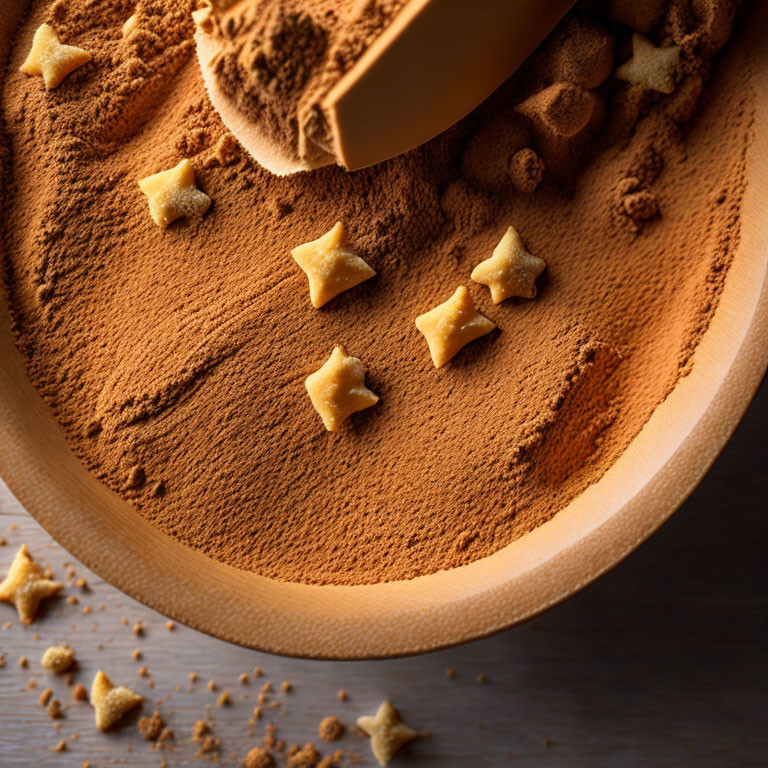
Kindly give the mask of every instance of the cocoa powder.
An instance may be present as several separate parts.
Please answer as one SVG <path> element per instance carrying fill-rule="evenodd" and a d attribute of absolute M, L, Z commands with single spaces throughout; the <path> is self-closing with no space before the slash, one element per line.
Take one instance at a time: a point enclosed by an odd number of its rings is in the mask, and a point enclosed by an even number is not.
<path fill-rule="evenodd" d="M 711 57 L 729 29 L 733 3 L 672 1 L 642 19 L 655 43 L 682 46 L 685 77 L 674 94 L 640 93 L 608 75 L 627 55 L 632 29 L 616 24 L 597 3 L 578 4 L 531 61 L 477 111 L 429 144 L 377 167 L 350 174 L 335 166 L 287 178 L 275 178 L 252 163 L 226 132 L 206 98 L 192 51 L 191 1 L 144 0 L 139 34 L 123 42 L 119 26 L 134 11 L 132 2 L 60 0 L 51 7 L 38 2 L 19 32 L 3 88 L 3 268 L 18 343 L 32 377 L 85 465 L 162 531 L 221 561 L 275 578 L 314 583 L 357 584 L 416 577 L 485 557 L 551 518 L 609 468 L 691 365 L 718 301 L 738 239 L 753 104 L 747 52 L 732 46 L 710 80 Z M 317 311 L 309 305 L 304 276 L 290 258 L 290 249 L 327 231 L 337 219 L 345 221 L 353 246 L 379 274 Z M 338 343 L 363 360 L 380 404 L 353 416 L 340 433 L 325 432 L 302 384 Z M 468 346 L 444 368 L 435 371 L 413 319 L 450 295 L 457 285 L 467 285 L 477 306 L 500 329 Z M 492 304 L 487 289 L 468 280 L 472 268 L 488 255 L 511 223 L 529 250 L 548 262 L 536 299 Z M 183 156 L 192 159 L 200 188 L 214 200 L 205 218 L 160 229 L 153 224 L 136 180 L 176 164 Z M 47 18 L 64 42 L 87 48 L 95 57 L 51 92 L 17 71 L 37 25 Z M 593 105 L 587 121 L 562 110 L 571 102 L 583 111 L 585 100 Z M 626 3 L 613 2 L 613 19 L 627 21 Z M 541 104 L 531 98 L 562 82 Z"/>

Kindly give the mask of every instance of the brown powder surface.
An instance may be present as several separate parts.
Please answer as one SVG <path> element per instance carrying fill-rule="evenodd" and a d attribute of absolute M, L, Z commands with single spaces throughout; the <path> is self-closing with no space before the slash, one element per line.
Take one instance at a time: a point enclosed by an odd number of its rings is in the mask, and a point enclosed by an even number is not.
<path fill-rule="evenodd" d="M 51 7 L 39 3 L 20 31 L 3 90 L 4 273 L 20 346 L 30 373 L 84 464 L 161 530 L 221 561 L 275 578 L 314 583 L 358 584 L 413 577 L 485 557 L 549 519 L 609 468 L 690 366 L 719 298 L 736 245 L 752 111 L 748 53 L 733 45 L 709 85 L 710 58 L 725 22 L 719 11 L 685 16 L 688 1 L 671 2 L 655 24 L 654 41 L 683 45 L 685 77 L 672 95 L 641 93 L 606 76 L 605 51 L 626 60 L 631 30 L 578 5 L 533 59 L 485 105 L 439 138 L 401 158 L 350 175 L 336 166 L 287 178 L 273 177 L 248 160 L 226 133 L 204 94 L 191 43 L 190 2 L 145 0 L 142 9 L 154 22 L 126 43 L 119 26 L 133 11 L 133 2 L 60 0 Z M 290 258 L 291 247 L 325 233 L 338 219 L 346 223 L 353 246 L 379 275 L 315 311 L 309 304 L 305 277 Z M 337 343 L 363 360 L 379 405 L 354 415 L 339 433 L 326 433 L 304 390 L 304 378 L 323 362 Z M 479 309 L 497 324 L 499 330 L 471 344 L 443 368 L 435 371 L 413 318 L 449 297 L 457 285 L 467 285 Z M 536 299 L 492 304 L 487 289 L 468 280 L 512 223 L 529 249 L 548 263 Z M 182 156 L 193 160 L 199 186 L 214 202 L 203 220 L 180 220 L 164 230 L 154 226 L 136 180 L 176 164 Z M 95 57 L 52 92 L 17 72 L 36 26 L 47 17 L 63 41 L 89 49 Z M 520 152 L 544 165 L 543 180 L 531 195 L 515 188 Z M 514 108 L 567 76 L 569 87 L 539 111 Z M 562 111 L 569 102 L 595 105 L 586 126 L 567 136 L 584 119 Z M 582 62 L 565 50 L 603 52 Z"/>

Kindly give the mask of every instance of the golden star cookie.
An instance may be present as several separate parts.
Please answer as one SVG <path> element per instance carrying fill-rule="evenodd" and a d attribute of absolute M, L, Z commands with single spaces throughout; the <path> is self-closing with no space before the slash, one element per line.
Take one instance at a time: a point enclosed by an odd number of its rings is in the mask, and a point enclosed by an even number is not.
<path fill-rule="evenodd" d="M 403 744 L 418 737 L 419 733 L 402 722 L 392 704 L 388 701 L 384 701 L 379 707 L 375 716 L 362 716 L 357 719 L 357 725 L 370 736 L 371 746 L 373 753 L 381 766 L 385 766 Z"/>
<path fill-rule="evenodd" d="M 669 94 L 674 91 L 679 74 L 680 58 L 680 48 L 676 46 L 658 48 L 640 34 L 635 33 L 632 38 L 633 48 L 633 56 L 615 71 L 615 77 L 643 88 Z"/>
<path fill-rule="evenodd" d="M 536 279 L 547 266 L 544 261 L 526 250 L 516 230 L 510 226 L 501 240 L 494 250 L 491 257 L 479 263 L 471 273 L 471 279 L 490 288 L 493 303 L 497 304 L 512 296 L 534 298 L 537 292 Z"/>
<path fill-rule="evenodd" d="M 21 622 L 27 624 L 33 622 L 38 608 L 41 601 L 54 595 L 61 589 L 62 585 L 46 577 L 43 568 L 34 561 L 25 545 L 22 545 L 12 561 L 7 577 L 0 583 L 0 601 L 11 602 L 16 606 Z"/>
<path fill-rule="evenodd" d="M 342 292 L 347 290 L 372 277 L 377 273 L 349 247 L 346 230 L 342 222 L 337 222 L 331 230 L 317 239 L 294 248 L 291 253 L 297 263 L 306 274 L 309 282 L 310 298 L 313 307 L 319 308 Z"/>
<path fill-rule="evenodd" d="M 74 46 L 66 45 L 60 43 L 53 29 L 47 24 L 42 24 L 35 32 L 31 49 L 25 61 L 19 71 L 29 75 L 42 75 L 45 86 L 49 90 L 55 88 L 73 71 L 91 60 L 91 54 L 84 50 Z"/>
<path fill-rule="evenodd" d="M 336 432 L 349 415 L 374 405 L 379 401 L 379 397 L 365 386 L 365 368 L 358 358 L 348 356 L 342 346 L 336 346 L 328 360 L 316 371 L 306 379 L 305 385 L 313 405 L 320 415 L 327 430 Z"/>
<path fill-rule="evenodd" d="M 188 159 L 184 159 L 175 167 L 142 179 L 138 182 L 141 190 L 148 198 L 151 216 L 157 225 L 166 226 L 180 217 L 200 217 L 206 212 L 211 203 L 211 199 L 195 187 L 195 174 L 193 166 Z"/>
<path fill-rule="evenodd" d="M 449 299 L 428 312 L 417 317 L 415 322 L 418 330 L 425 336 L 434 365 L 438 369 L 452 358 L 468 343 L 490 332 L 496 327 L 494 323 L 476 310 L 470 294 L 464 286 L 459 286 Z"/>
<path fill-rule="evenodd" d="M 91 703 L 95 711 L 95 719 L 96 727 L 102 731 L 106 731 L 116 724 L 129 710 L 143 702 L 143 697 L 124 686 L 115 686 L 103 671 L 99 670 L 94 677 L 91 690 Z"/>

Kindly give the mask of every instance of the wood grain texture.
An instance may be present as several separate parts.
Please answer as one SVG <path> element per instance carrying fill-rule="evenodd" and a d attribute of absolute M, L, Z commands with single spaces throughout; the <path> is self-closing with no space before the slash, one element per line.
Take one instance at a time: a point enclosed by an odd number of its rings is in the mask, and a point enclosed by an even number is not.
<path fill-rule="evenodd" d="M 224 742 L 221 765 L 238 765 L 234 756 L 259 743 L 266 723 L 272 720 L 289 743 L 314 739 L 319 719 L 333 713 L 350 725 L 358 714 L 372 712 L 383 697 L 391 697 L 410 724 L 433 734 L 405 750 L 393 765 L 561 768 L 764 766 L 768 743 L 765 696 L 768 685 L 768 441 L 768 387 L 764 386 L 739 431 L 698 490 L 662 530 L 617 569 L 579 595 L 535 620 L 493 638 L 419 657 L 370 662 L 329 662 L 286 659 L 235 647 L 180 626 L 169 633 L 164 618 L 93 577 L 76 563 L 77 574 L 90 580 L 90 594 L 68 585 L 65 594 L 78 594 L 79 605 L 53 600 L 35 625 L 20 627 L 12 607 L 0 604 L 0 651 L 8 653 L 7 666 L 0 671 L 0 765 L 4 767 L 93 765 L 158 766 L 164 757 L 170 766 L 203 765 L 189 739 L 192 723 L 213 705 L 217 734 Z M 81 703 L 68 710 L 59 735 L 36 700 L 51 678 L 39 666 L 39 658 L 49 643 L 70 642 L 81 661 L 75 680 L 89 684 L 98 667 L 147 696 L 146 712 L 157 698 L 177 736 L 175 750 L 160 754 L 139 739 L 133 722 L 107 736 L 95 732 L 90 706 Z M 5 572 L 18 544 L 25 541 L 40 560 L 52 564 L 61 578 L 70 559 L 0 486 L 0 533 L 9 543 L 0 549 L 0 574 Z M 274 696 L 284 706 L 270 711 L 249 738 L 246 725 L 259 685 L 240 685 L 237 677 L 257 665 L 274 684 L 290 679 L 295 691 Z M 367 743 L 350 733 L 338 745 L 361 754 L 362 766 L 374 766 Z M 235 696 L 232 707 L 216 710 L 214 702 L 224 688 Z M 136 670 L 145 663 L 156 685 L 153 691 Z M 130 626 L 139 619 L 147 626 L 144 638 L 134 637 Z M 64 681 L 50 683 L 64 703 L 69 696 Z M 71 748 L 60 755 L 48 750 L 64 737 Z M 335 697 L 339 687 L 349 691 L 350 700 L 342 704 Z M 30 670 L 17 668 L 20 654 L 30 657 Z M 186 677 L 194 669 L 201 680 L 191 688 Z M 473 682 L 480 671 L 490 675 L 485 686 Z M 141 647 L 144 659 L 134 662 L 129 653 Z M 207 680 L 216 679 L 219 691 L 208 692 Z M 444 673 L 451 666 L 459 673 L 452 681 Z M 38 681 L 37 691 L 26 689 L 29 679 Z M 83 616 L 82 605 L 93 605 L 93 613 Z"/>

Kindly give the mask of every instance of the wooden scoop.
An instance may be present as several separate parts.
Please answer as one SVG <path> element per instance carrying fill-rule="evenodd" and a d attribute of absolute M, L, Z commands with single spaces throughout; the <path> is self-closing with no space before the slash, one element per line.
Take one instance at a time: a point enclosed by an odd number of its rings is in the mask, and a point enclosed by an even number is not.
<path fill-rule="evenodd" d="M 218 86 L 212 67 L 221 46 L 199 23 L 196 38 L 198 57 L 210 99 L 226 126 L 259 164 L 279 176 L 337 162 L 351 171 L 372 165 L 404 152 L 436 136 L 480 104 L 520 66 L 548 34 L 572 4 L 571 0 L 411 0 L 349 71 L 334 85 L 321 104 L 332 135 L 334 157 L 329 155 L 311 164 L 265 135 Z"/>

